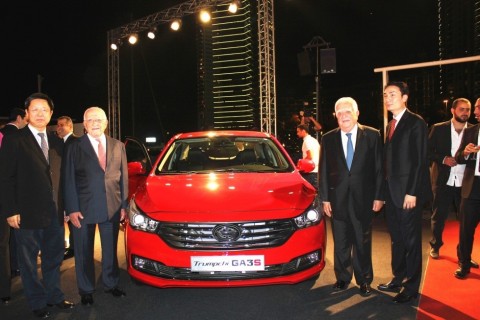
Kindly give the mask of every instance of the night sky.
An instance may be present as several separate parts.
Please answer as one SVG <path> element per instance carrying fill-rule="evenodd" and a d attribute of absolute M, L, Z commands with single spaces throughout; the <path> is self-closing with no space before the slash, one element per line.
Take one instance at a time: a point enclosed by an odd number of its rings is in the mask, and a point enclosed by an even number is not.
<path fill-rule="evenodd" d="M 3 92 L 4 101 L 0 116 L 7 116 L 11 108 L 21 106 L 28 95 L 38 90 L 38 75 L 44 77 L 40 88 L 55 101 L 54 118 L 66 114 L 81 122 L 85 108 L 94 104 L 107 109 L 107 31 L 140 18 L 181 3 L 183 1 L 157 0 L 102 0 L 98 1 L 82 0 L 65 1 L 53 0 L 30 2 L 17 1 L 9 4 L 8 9 L 2 11 L 2 22 L 6 40 L 3 46 Z M 321 36 L 336 49 L 337 74 L 321 75 L 322 89 L 328 91 L 332 97 L 351 96 L 358 100 L 361 114 L 360 121 L 366 124 L 371 120 L 362 118 L 372 106 L 367 93 L 361 91 L 366 83 L 377 83 L 381 89 L 381 75 L 372 71 L 379 67 L 436 60 L 438 31 L 436 22 L 437 6 L 434 0 L 405 0 L 400 2 L 341 0 L 275 0 L 277 96 L 302 98 L 311 91 L 314 81 L 312 76 L 299 76 L 297 55 L 314 36 Z M 181 33 L 171 33 L 165 25 L 153 43 L 147 43 L 144 37 L 136 48 L 121 47 L 121 69 L 122 121 L 135 121 L 135 127 L 122 129 L 122 135 L 139 135 L 154 134 L 161 127 L 170 132 L 196 130 L 196 85 L 195 36 L 191 30 L 195 27 L 192 15 L 184 20 L 185 27 Z M 333 104 L 323 107 L 333 109 Z"/>

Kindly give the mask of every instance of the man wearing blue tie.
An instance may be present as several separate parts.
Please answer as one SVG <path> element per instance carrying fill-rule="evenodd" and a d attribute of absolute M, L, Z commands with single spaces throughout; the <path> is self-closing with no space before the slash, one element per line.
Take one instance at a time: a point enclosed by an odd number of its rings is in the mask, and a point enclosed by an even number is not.
<path fill-rule="evenodd" d="M 379 212 L 383 205 L 383 194 L 382 138 L 379 131 L 373 128 L 358 123 L 359 110 L 356 101 L 349 97 L 339 98 L 335 105 L 335 114 L 339 127 L 325 134 L 322 138 L 320 157 L 320 183 L 319 192 L 325 214 L 331 218 L 334 243 L 334 270 L 337 281 L 332 288 L 336 291 L 347 289 L 353 275 L 360 288 L 360 294 L 364 296 L 370 295 L 373 273 L 371 252 L 372 228 L 372 220 L 375 212 Z"/>

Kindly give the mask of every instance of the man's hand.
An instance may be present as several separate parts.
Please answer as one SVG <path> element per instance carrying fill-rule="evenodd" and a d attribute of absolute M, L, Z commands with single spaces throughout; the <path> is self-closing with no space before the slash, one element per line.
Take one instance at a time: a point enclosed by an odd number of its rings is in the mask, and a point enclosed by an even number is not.
<path fill-rule="evenodd" d="M 332 213 L 331 203 L 329 202 L 323 202 L 323 210 L 325 214 L 329 217 L 331 217 Z"/>
<path fill-rule="evenodd" d="M 457 163 L 454 157 L 446 156 L 443 161 L 443 165 L 444 164 L 450 167 L 453 167 L 457 165 Z"/>
<path fill-rule="evenodd" d="M 81 225 L 80 220 L 84 218 L 81 212 L 74 212 L 69 214 L 71 224 L 77 228 L 81 228 Z"/>
<path fill-rule="evenodd" d="M 20 224 L 21 220 L 20 214 L 16 214 L 16 215 L 11 216 L 6 219 L 8 224 L 13 228 L 18 229 L 20 228 Z"/>
<path fill-rule="evenodd" d="M 415 208 L 416 204 L 416 196 L 412 196 L 407 194 L 405 196 L 403 205 L 403 209 L 409 210 Z"/>
<path fill-rule="evenodd" d="M 371 209 L 375 212 L 379 212 L 382 208 L 384 204 L 384 201 L 378 200 L 374 200 L 373 207 L 373 209 Z"/>

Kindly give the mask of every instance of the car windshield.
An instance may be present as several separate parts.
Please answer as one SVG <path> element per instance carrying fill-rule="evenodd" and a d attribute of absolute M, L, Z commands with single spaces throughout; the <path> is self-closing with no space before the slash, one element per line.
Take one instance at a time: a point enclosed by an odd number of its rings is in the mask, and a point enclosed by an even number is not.
<path fill-rule="evenodd" d="M 178 140 L 171 144 L 160 160 L 156 169 L 156 174 L 196 173 L 219 172 L 287 172 L 295 170 L 282 152 L 272 140 L 267 138 L 219 136 L 215 137 L 207 137 L 183 139 Z"/>

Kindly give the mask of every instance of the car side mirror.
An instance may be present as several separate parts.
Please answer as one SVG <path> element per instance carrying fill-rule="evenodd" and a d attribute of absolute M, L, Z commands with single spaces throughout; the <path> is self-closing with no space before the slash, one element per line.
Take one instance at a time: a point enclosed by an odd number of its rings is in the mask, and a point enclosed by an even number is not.
<path fill-rule="evenodd" d="M 141 162 L 140 162 L 134 161 L 136 162 L 129 162 L 128 165 L 128 174 L 131 175 L 142 175 L 146 173 L 146 171 Z"/>
<path fill-rule="evenodd" d="M 299 159 L 297 165 L 297 170 L 304 173 L 308 173 L 314 170 L 315 166 L 315 163 L 312 161 L 314 160 L 304 159 Z"/>

